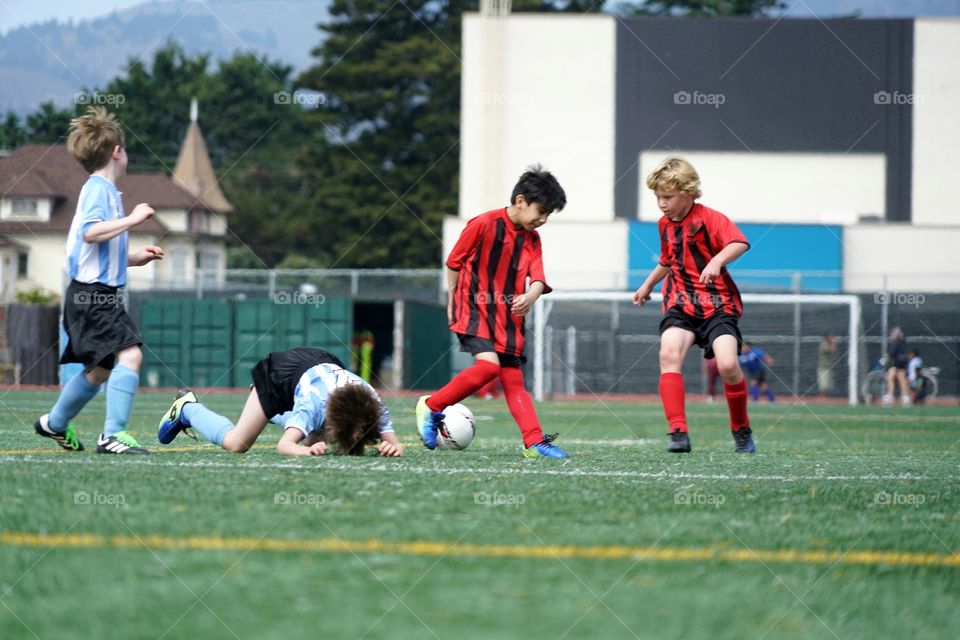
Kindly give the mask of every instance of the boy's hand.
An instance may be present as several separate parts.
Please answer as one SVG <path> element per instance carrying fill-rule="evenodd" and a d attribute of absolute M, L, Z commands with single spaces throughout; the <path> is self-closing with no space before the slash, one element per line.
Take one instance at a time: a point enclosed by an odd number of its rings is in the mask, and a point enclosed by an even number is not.
<path fill-rule="evenodd" d="M 328 446 L 326 442 L 318 442 L 308 447 L 310 455 L 313 456 L 325 455 L 328 450 Z"/>
<path fill-rule="evenodd" d="M 642 306 L 646 302 L 650 300 L 652 291 L 650 287 L 643 285 L 637 289 L 633 296 L 633 302 L 635 305 Z"/>
<path fill-rule="evenodd" d="M 528 314 L 539 296 L 534 296 L 529 292 L 527 293 L 519 294 L 514 297 L 511 309 L 512 313 L 519 316 L 524 316 Z"/>
<path fill-rule="evenodd" d="M 704 268 L 699 278 L 699 282 L 703 284 L 710 284 L 721 275 L 722 264 L 715 259 L 711 259 Z"/>
<path fill-rule="evenodd" d="M 161 260 L 165 254 L 160 247 L 154 246 L 148 246 L 128 256 L 128 266 L 142 266 L 156 260 Z"/>
<path fill-rule="evenodd" d="M 148 204 L 144 203 L 140 203 L 134 208 L 129 217 L 135 221 L 134 225 L 140 224 L 153 216 L 155 212 L 153 208 Z"/>
<path fill-rule="evenodd" d="M 448 325 L 454 325 L 453 308 L 453 297 L 452 293 L 449 297 L 447 307 L 447 313 Z"/>
<path fill-rule="evenodd" d="M 378 448 L 381 456 L 386 457 L 400 457 L 403 455 L 404 451 L 403 445 L 397 442 L 382 441 Z"/>

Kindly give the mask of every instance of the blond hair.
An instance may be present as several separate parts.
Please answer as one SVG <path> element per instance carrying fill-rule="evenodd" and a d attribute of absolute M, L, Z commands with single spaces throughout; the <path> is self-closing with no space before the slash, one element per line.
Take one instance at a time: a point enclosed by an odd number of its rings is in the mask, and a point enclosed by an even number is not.
<path fill-rule="evenodd" d="M 71 155 L 79 161 L 88 172 L 93 172 L 104 167 L 109 163 L 114 149 L 118 146 L 124 147 L 125 138 L 121 126 L 114 114 L 110 113 L 102 106 L 88 108 L 87 114 L 72 119 L 70 123 L 70 130 L 67 142 L 67 148 Z"/>
<path fill-rule="evenodd" d="M 700 178 L 697 172 L 689 162 L 679 157 L 669 157 L 662 161 L 648 176 L 646 180 L 646 185 L 651 191 L 678 192 L 696 199 L 701 197 Z"/>

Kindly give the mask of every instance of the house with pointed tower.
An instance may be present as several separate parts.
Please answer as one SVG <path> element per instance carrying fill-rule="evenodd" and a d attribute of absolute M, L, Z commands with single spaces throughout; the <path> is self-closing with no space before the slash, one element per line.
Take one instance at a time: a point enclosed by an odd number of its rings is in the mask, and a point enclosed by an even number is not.
<path fill-rule="evenodd" d="M 157 211 L 152 219 L 130 231 L 129 243 L 132 248 L 150 244 L 161 246 L 166 254 L 165 259 L 128 272 L 128 286 L 132 289 L 175 289 L 217 285 L 223 282 L 226 259 L 227 216 L 234 210 L 220 188 L 197 119 L 197 102 L 191 102 L 191 117 L 172 176 L 161 173 L 130 174 L 117 181 L 128 214 L 137 203 L 146 202 Z M 0 283 L 0 304 L 12 301 L 15 291 L 38 291 L 60 295 L 65 287 L 65 242 L 77 205 L 77 197 L 89 174 L 68 152 L 65 145 L 23 145 L 0 160 Z"/>

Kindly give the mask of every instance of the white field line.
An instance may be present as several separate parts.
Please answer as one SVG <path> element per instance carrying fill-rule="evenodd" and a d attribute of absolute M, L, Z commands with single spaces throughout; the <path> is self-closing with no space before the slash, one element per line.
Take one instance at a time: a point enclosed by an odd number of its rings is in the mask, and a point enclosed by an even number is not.
<path fill-rule="evenodd" d="M 671 471 L 603 471 L 579 469 L 569 463 L 560 463 L 556 468 L 541 468 L 540 461 L 527 463 L 523 466 L 446 468 L 435 466 L 424 466 L 398 461 L 379 461 L 361 465 L 343 462 L 334 457 L 320 459 L 312 464 L 294 461 L 278 463 L 246 461 L 230 462 L 203 460 L 179 461 L 165 461 L 139 457 L 116 467 L 91 456 L 76 456 L 70 453 L 54 456 L 0 456 L 0 463 L 18 462 L 48 464 L 93 465 L 106 469 L 123 468 L 130 463 L 148 467 L 173 468 L 230 469 L 255 472 L 267 469 L 277 469 L 300 474 L 310 474 L 330 470 L 365 473 L 380 472 L 407 474 L 520 476 L 541 476 L 583 478 L 623 478 L 643 481 L 690 480 L 766 482 L 810 482 L 815 481 L 846 482 L 927 481 L 942 482 L 959 482 L 960 475 L 934 477 L 909 473 L 852 475 L 812 474 L 804 475 L 695 473 Z"/>

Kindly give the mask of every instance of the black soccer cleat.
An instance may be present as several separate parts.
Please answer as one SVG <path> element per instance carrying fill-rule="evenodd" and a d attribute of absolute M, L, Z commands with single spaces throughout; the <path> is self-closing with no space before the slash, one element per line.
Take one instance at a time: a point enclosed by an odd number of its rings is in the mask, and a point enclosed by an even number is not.
<path fill-rule="evenodd" d="M 106 454 L 136 454 L 140 455 L 149 454 L 148 450 L 140 446 L 138 442 L 126 431 L 124 430 L 110 436 L 100 435 L 97 442 L 97 453 Z"/>
<path fill-rule="evenodd" d="M 38 435 L 52 439 L 56 442 L 64 449 L 68 451 L 82 451 L 85 449 L 76 434 L 72 423 L 68 423 L 67 429 L 63 432 L 57 432 L 52 430 L 49 425 L 49 414 L 45 414 L 36 420 L 34 425 L 35 431 Z"/>
<path fill-rule="evenodd" d="M 733 431 L 732 434 L 736 444 L 735 451 L 737 453 L 755 453 L 755 445 L 752 436 L 752 429 L 748 426 L 744 426 L 737 431 Z"/>
<path fill-rule="evenodd" d="M 670 439 L 670 443 L 668 446 L 667 451 L 673 453 L 689 453 L 691 450 L 691 446 L 688 433 L 676 429 L 669 433 Z"/>

